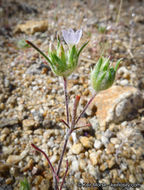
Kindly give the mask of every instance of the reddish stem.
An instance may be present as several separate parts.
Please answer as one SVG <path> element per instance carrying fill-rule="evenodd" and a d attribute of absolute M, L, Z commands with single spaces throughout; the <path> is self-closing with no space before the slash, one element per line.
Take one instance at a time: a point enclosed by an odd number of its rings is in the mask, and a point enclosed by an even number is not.
<path fill-rule="evenodd" d="M 76 116 L 77 112 L 77 108 L 80 100 L 80 96 L 78 94 L 75 98 L 75 100 L 73 110 L 72 120 L 71 129 L 73 129 L 75 125 Z"/>
<path fill-rule="evenodd" d="M 88 107 L 95 97 L 97 93 L 96 92 L 88 102 L 84 108 L 80 115 L 77 119 L 75 123 L 75 125 L 76 125 L 85 112 Z"/>
<path fill-rule="evenodd" d="M 51 163 L 51 162 L 45 152 L 40 149 L 35 145 L 33 143 L 31 144 L 34 149 L 35 147 L 35 149 L 43 154 L 47 160 L 51 169 L 57 180 L 58 182 L 59 180 L 59 178 L 54 169 Z"/>
<path fill-rule="evenodd" d="M 62 122 L 69 128 L 70 128 L 68 124 L 66 123 L 67 122 L 62 119 L 60 119 L 60 122 Z"/>
<path fill-rule="evenodd" d="M 69 101 L 68 100 L 67 87 L 67 78 L 63 77 L 64 81 L 64 88 L 65 100 L 66 110 L 67 122 L 68 126 L 69 124 L 69 112 L 68 103 Z"/>
<path fill-rule="evenodd" d="M 60 189 L 61 190 L 62 190 L 63 185 L 68 171 L 68 161 L 66 161 L 66 170 L 61 184 Z"/>

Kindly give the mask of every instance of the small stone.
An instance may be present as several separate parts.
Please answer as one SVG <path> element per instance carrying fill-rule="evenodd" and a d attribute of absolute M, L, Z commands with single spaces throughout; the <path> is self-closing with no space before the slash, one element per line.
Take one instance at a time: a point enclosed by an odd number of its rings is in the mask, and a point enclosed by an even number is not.
<path fill-rule="evenodd" d="M 81 153 L 84 149 L 81 143 L 76 143 L 78 144 L 74 144 L 72 147 L 72 153 L 77 155 Z"/>
<path fill-rule="evenodd" d="M 117 138 L 111 138 L 110 141 L 112 144 L 117 145 L 115 144 L 120 144 L 120 140 Z"/>
<path fill-rule="evenodd" d="M 17 118 L 13 118 L 9 119 L 2 119 L 0 122 L 0 128 L 7 127 L 9 127 L 14 126 L 19 124 L 19 122 Z"/>
<path fill-rule="evenodd" d="M 26 172 L 28 170 L 32 170 L 34 163 L 32 159 L 30 159 L 26 166 L 21 169 L 22 172 Z"/>
<path fill-rule="evenodd" d="M 22 123 L 24 130 L 29 130 L 33 129 L 33 128 L 35 125 L 35 121 L 31 119 L 25 119 L 25 121 L 24 119 Z"/>
<path fill-rule="evenodd" d="M 109 141 L 107 137 L 103 136 L 101 138 L 101 142 L 106 146 L 107 145 Z"/>
<path fill-rule="evenodd" d="M 72 163 L 71 168 L 74 172 L 79 171 L 79 162 L 76 160 L 72 161 Z"/>
<path fill-rule="evenodd" d="M 100 156 L 102 152 L 100 151 L 95 152 L 90 153 L 90 155 L 89 156 L 92 163 L 92 165 L 95 165 L 93 166 L 97 165 L 98 161 L 99 163 Z"/>
<path fill-rule="evenodd" d="M 115 152 L 115 148 L 113 144 L 111 143 L 109 143 L 106 148 L 106 152 L 107 154 L 111 154 Z"/>
<path fill-rule="evenodd" d="M 9 164 L 16 164 L 22 160 L 22 156 L 20 155 L 9 155 L 9 157 L 8 157 L 6 162 Z"/>
<path fill-rule="evenodd" d="M 2 111 L 6 108 L 5 107 L 4 103 L 1 103 L 0 106 L 0 111 Z"/>
<path fill-rule="evenodd" d="M 107 163 L 106 162 L 100 165 L 100 169 L 101 171 L 105 171 L 108 167 Z"/>
<path fill-rule="evenodd" d="M 134 176 L 132 175 L 130 175 L 129 178 L 129 182 L 131 183 L 135 183 L 136 181 Z"/>
<path fill-rule="evenodd" d="M 129 82 L 127 79 L 123 79 L 125 80 L 120 81 L 120 85 L 125 86 L 127 86 Z"/>
<path fill-rule="evenodd" d="M 7 136 L 10 132 L 11 131 L 7 128 L 4 128 L 1 132 L 1 134 L 6 134 Z"/>
<path fill-rule="evenodd" d="M 6 134 L 2 134 L 0 137 L 0 142 L 4 142 L 7 136 Z"/>
<path fill-rule="evenodd" d="M 94 145 L 94 146 L 95 149 L 99 149 L 103 146 L 102 145 L 101 141 L 97 140 L 95 140 Z"/>
<path fill-rule="evenodd" d="M 30 20 L 25 23 L 23 24 L 18 24 L 15 29 L 14 32 L 23 32 L 27 34 L 34 34 L 36 32 L 43 32 L 47 30 L 48 26 L 48 22 L 47 20 L 43 20 L 39 21 Z"/>
<path fill-rule="evenodd" d="M 8 185 L 12 183 L 13 179 L 11 178 L 7 178 L 6 181 L 7 186 Z"/>
<path fill-rule="evenodd" d="M 112 179 L 116 180 L 118 178 L 118 174 L 116 169 L 114 169 L 110 171 L 110 173 L 112 177 Z"/>
<path fill-rule="evenodd" d="M 82 137 L 81 136 L 80 141 L 85 148 L 92 148 L 93 146 L 93 142 L 89 139 L 91 138 L 86 137 Z"/>
<path fill-rule="evenodd" d="M 53 155 L 50 159 L 51 163 L 56 163 L 58 160 L 58 156 L 57 155 Z"/>
<path fill-rule="evenodd" d="M 114 166 L 115 162 L 115 158 L 113 157 L 112 159 L 107 161 L 108 167 L 108 168 L 112 168 Z"/>
<path fill-rule="evenodd" d="M 80 161 L 79 159 L 80 169 L 84 171 L 86 168 L 87 162 L 83 159 L 81 159 Z"/>

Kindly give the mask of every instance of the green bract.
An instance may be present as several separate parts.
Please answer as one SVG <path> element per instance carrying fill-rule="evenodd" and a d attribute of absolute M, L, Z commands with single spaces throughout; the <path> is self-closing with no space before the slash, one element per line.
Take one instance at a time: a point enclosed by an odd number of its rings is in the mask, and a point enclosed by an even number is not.
<path fill-rule="evenodd" d="M 81 52 L 88 43 L 89 42 L 84 43 L 79 50 L 77 49 L 75 45 L 69 47 L 69 48 L 66 52 L 60 42 L 60 41 L 58 37 L 57 48 L 56 50 L 51 44 L 48 51 L 48 55 L 50 56 L 47 56 L 38 48 L 32 43 L 29 41 L 25 41 L 29 44 L 34 48 L 48 61 L 53 72 L 58 76 L 68 77 L 76 68 L 78 65 L 78 59 Z"/>
<path fill-rule="evenodd" d="M 112 86 L 113 83 L 115 79 L 116 72 L 120 63 L 120 61 L 123 59 L 119 59 L 116 63 L 116 64 L 115 68 L 111 67 L 110 66 L 110 62 L 109 58 L 100 57 L 97 63 L 91 73 L 91 82 L 92 86 L 94 89 L 94 90 L 98 92 L 102 90 L 105 90 Z"/>

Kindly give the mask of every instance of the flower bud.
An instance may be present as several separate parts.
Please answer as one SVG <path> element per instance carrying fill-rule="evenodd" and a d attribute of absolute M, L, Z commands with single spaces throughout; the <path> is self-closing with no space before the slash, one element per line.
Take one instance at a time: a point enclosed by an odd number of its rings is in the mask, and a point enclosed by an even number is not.
<path fill-rule="evenodd" d="M 115 79 L 116 72 L 120 63 L 121 59 L 118 60 L 115 67 L 116 68 L 110 67 L 110 63 L 109 58 L 107 58 L 101 57 L 98 61 L 91 73 L 91 82 L 92 86 L 94 89 L 94 90 L 98 92 L 102 90 L 105 90 L 112 86 L 113 83 Z"/>

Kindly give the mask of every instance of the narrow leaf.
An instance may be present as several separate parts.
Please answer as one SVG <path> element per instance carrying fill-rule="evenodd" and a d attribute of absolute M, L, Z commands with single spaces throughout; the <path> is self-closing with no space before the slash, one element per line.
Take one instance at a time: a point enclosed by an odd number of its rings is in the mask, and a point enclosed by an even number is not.
<path fill-rule="evenodd" d="M 42 55 L 52 66 L 52 63 L 48 57 L 37 47 L 31 42 L 27 40 L 26 39 L 26 43 L 30 45 Z"/>
<path fill-rule="evenodd" d="M 79 57 L 79 56 L 81 52 L 84 48 L 89 42 L 89 41 L 85 43 L 84 43 L 78 52 L 77 56 Z"/>
<path fill-rule="evenodd" d="M 116 62 L 115 71 L 117 71 L 119 65 L 123 58 L 120 59 Z"/>

